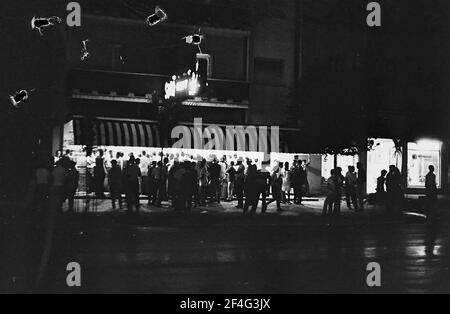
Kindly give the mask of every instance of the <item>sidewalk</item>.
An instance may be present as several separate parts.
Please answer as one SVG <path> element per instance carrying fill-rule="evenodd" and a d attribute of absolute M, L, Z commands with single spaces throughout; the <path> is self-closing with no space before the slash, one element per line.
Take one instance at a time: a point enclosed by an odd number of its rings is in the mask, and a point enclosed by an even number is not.
<path fill-rule="evenodd" d="M 320 215 L 322 214 L 322 210 L 325 198 L 321 197 L 315 197 L 311 198 L 307 198 L 303 201 L 303 205 L 285 204 L 281 204 L 282 209 L 282 213 L 277 213 L 275 201 L 268 206 L 267 214 L 276 214 L 282 216 Z M 223 201 L 219 204 L 215 202 L 203 207 L 196 207 L 192 209 L 191 214 L 199 214 L 218 214 L 225 215 L 242 214 L 244 210 L 236 208 L 237 204 L 237 200 L 231 202 Z M 111 200 L 106 199 L 89 200 L 89 213 L 98 213 L 96 214 L 116 212 L 121 210 L 113 210 L 112 207 Z M 148 205 L 146 200 L 141 199 L 141 213 L 160 213 L 171 212 L 175 210 L 171 207 L 171 202 L 163 202 L 162 207 L 157 207 Z M 75 207 L 79 207 L 75 212 L 82 212 L 85 207 L 86 201 L 81 199 L 76 201 Z M 342 215 L 355 214 L 355 212 L 347 209 L 344 201 L 342 204 Z M 368 206 L 364 212 L 357 214 L 370 214 L 379 210 L 372 206 Z M 258 204 L 257 214 L 261 214 L 261 200 Z M 67 211 L 67 201 L 63 207 L 63 211 Z M 123 201 L 123 210 L 126 210 L 126 205 Z"/>
<path fill-rule="evenodd" d="M 162 207 L 149 206 L 146 200 L 141 199 L 141 207 L 139 215 L 130 215 L 125 219 L 120 218 L 125 215 L 125 202 L 122 210 L 112 210 L 111 200 L 105 199 L 89 200 L 89 210 L 85 212 L 86 200 L 78 198 L 75 202 L 75 215 L 74 219 L 86 222 L 90 219 L 101 218 L 114 218 L 116 222 L 129 221 L 144 225 L 148 223 L 161 225 L 168 224 L 190 224 L 198 222 L 211 223 L 247 222 L 253 220 L 261 221 L 267 224 L 276 223 L 285 224 L 295 224 L 324 223 L 322 212 L 324 197 L 305 198 L 303 205 L 282 204 L 282 213 L 277 212 L 275 203 L 270 204 L 265 215 L 261 215 L 261 202 L 259 202 L 257 211 L 255 215 L 244 215 L 242 209 L 236 209 L 237 201 L 216 203 L 211 203 L 204 207 L 194 207 L 189 214 L 172 209 L 170 202 L 163 202 Z M 344 200 L 341 205 L 341 215 L 337 221 L 344 223 L 365 223 L 398 222 L 405 221 L 405 217 L 410 221 L 424 222 L 424 218 L 416 215 L 425 213 L 419 199 L 406 199 L 400 214 L 387 216 L 384 208 L 367 205 L 362 213 L 348 210 Z M 26 214 L 30 209 L 23 209 L 23 204 L 0 202 L 0 225 L 8 224 L 14 216 L 21 212 Z M 438 209 L 440 218 L 450 220 L 450 205 L 448 200 L 439 200 Z M 63 206 L 63 212 L 67 212 L 68 206 L 67 201 Z M 404 213 L 413 213 L 407 215 Z"/>
<path fill-rule="evenodd" d="M 83 210 L 85 205 L 84 200 L 79 200 L 78 211 L 75 215 L 74 219 L 80 222 L 99 219 L 112 220 L 117 223 L 129 223 L 140 226 L 167 226 L 194 225 L 198 224 L 205 225 L 217 225 L 230 224 L 237 225 L 258 224 L 274 226 L 279 225 L 321 225 L 329 223 L 331 219 L 322 216 L 322 209 L 325 198 L 320 197 L 316 198 L 308 198 L 303 202 L 304 206 L 289 204 L 282 204 L 282 213 L 277 212 L 275 202 L 269 205 L 266 214 L 261 215 L 261 202 L 259 202 L 257 211 L 255 215 L 248 214 L 244 215 L 242 209 L 236 209 L 237 201 L 217 203 L 212 203 L 204 207 L 193 208 L 190 213 L 174 210 L 169 202 L 164 202 L 162 207 L 147 206 L 147 201 L 141 200 L 141 207 L 139 215 L 126 215 L 125 207 L 121 210 L 112 210 L 111 200 L 91 200 L 89 212 L 85 215 Z M 386 215 L 385 209 L 368 205 L 362 213 L 348 210 L 346 204 L 342 202 L 340 218 L 332 220 L 333 224 L 343 225 L 360 224 L 401 223 L 405 221 L 423 223 L 425 218 L 414 215 L 406 215 L 401 212 L 396 215 Z M 408 209 L 403 208 L 403 212 L 421 213 L 413 204 L 409 204 Z M 67 203 L 62 210 L 67 211 Z"/>

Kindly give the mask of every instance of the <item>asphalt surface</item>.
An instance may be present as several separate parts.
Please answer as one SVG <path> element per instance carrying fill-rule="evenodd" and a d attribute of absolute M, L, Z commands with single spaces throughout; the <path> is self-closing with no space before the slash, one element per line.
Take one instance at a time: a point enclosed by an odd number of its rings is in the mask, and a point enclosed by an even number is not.
<path fill-rule="evenodd" d="M 419 217 L 406 215 L 386 216 L 379 212 L 367 212 L 362 215 L 345 211 L 342 218 L 333 221 L 324 219 L 314 207 L 304 209 L 299 213 L 289 209 L 278 215 L 272 208 L 267 215 L 244 216 L 229 205 L 228 215 L 216 209 L 198 210 L 190 214 L 178 213 L 169 210 L 130 215 L 120 212 L 109 212 L 72 215 L 62 214 L 58 216 L 51 244 L 51 254 L 41 280 L 36 284 L 36 274 L 42 262 L 41 256 L 44 246 L 45 224 L 18 223 L 3 221 L 2 236 L 3 255 L 0 290 L 4 292 L 93 293 L 167 293 L 190 294 L 219 293 L 229 294 L 244 293 L 260 294 L 293 293 L 450 293 L 450 231 L 445 208 L 441 208 L 439 218 L 431 222 Z M 82 288 L 69 288 L 66 283 L 67 272 L 66 267 L 71 261 L 81 265 Z M 372 288 L 366 286 L 367 264 L 372 262 L 380 263 L 382 287 Z"/>

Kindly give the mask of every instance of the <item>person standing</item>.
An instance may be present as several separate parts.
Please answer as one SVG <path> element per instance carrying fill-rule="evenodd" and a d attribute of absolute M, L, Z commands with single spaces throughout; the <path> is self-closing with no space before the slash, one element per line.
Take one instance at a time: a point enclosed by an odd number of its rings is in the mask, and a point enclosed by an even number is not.
<path fill-rule="evenodd" d="M 143 151 L 141 156 L 140 158 L 140 162 L 139 166 L 142 176 L 141 183 L 141 194 L 146 196 L 147 198 L 149 195 L 149 167 L 151 163 L 150 159 L 146 152 L 147 151 Z"/>
<path fill-rule="evenodd" d="M 157 199 L 157 195 L 155 195 L 155 190 L 157 190 L 155 178 L 155 173 L 157 165 L 157 161 L 153 161 L 149 166 L 148 171 L 148 205 L 156 204 Z"/>
<path fill-rule="evenodd" d="M 294 191 L 294 204 L 298 205 L 299 204 L 301 203 L 301 178 L 299 162 L 300 161 L 296 160 L 294 162 L 293 168 L 291 171 L 291 181 Z"/>
<path fill-rule="evenodd" d="M 265 214 L 267 210 L 267 200 L 266 200 L 269 188 L 270 180 L 270 173 L 267 168 L 263 167 L 264 168 L 259 171 L 258 172 L 256 182 L 256 187 L 257 191 L 256 200 L 257 200 L 256 207 L 258 202 L 260 196 L 261 196 L 262 202 L 262 214 Z"/>
<path fill-rule="evenodd" d="M 256 165 L 249 164 L 246 173 L 244 185 L 245 201 L 244 208 L 243 210 L 244 214 L 248 212 L 249 207 L 255 207 L 255 211 L 256 209 L 255 205 L 257 202 L 256 198 L 257 196 L 257 191 L 255 182 L 256 180 L 257 169 Z"/>
<path fill-rule="evenodd" d="M 243 200 L 244 196 L 245 174 L 245 168 L 243 164 L 243 160 L 242 159 L 238 159 L 237 163 L 237 167 L 235 179 L 235 186 L 236 196 L 238 201 L 238 205 L 235 207 L 239 209 L 244 209 L 244 204 Z"/>
<path fill-rule="evenodd" d="M 184 165 L 186 172 L 182 178 L 182 186 L 185 187 L 181 190 L 184 195 L 182 197 L 185 203 L 184 205 L 186 212 L 190 212 L 192 208 L 193 199 L 197 189 L 197 174 L 195 168 L 195 163 L 189 162 L 191 161 L 185 160 Z"/>
<path fill-rule="evenodd" d="M 385 187 L 386 183 L 386 179 L 387 171 L 382 169 L 380 177 L 377 178 L 376 198 L 376 204 L 379 206 L 385 206 L 386 202 L 386 189 Z"/>
<path fill-rule="evenodd" d="M 72 161 L 68 161 L 68 174 L 66 182 L 66 196 L 68 200 L 68 208 L 69 212 L 73 213 L 74 211 L 74 202 L 76 191 L 78 190 L 79 186 L 79 173 L 76 168 L 76 162 Z"/>
<path fill-rule="evenodd" d="M 265 214 L 267 210 L 267 193 L 269 186 L 270 177 L 270 173 L 267 169 L 263 167 L 263 169 L 257 171 L 255 175 L 254 183 L 255 187 L 255 193 L 253 197 L 253 202 L 251 210 L 252 214 L 256 213 L 257 208 L 260 197 L 262 201 L 262 206 L 261 210 L 262 214 Z"/>
<path fill-rule="evenodd" d="M 235 165 L 234 161 L 231 161 L 230 165 L 226 171 L 228 186 L 228 193 L 227 191 L 228 196 L 227 200 L 231 202 L 233 200 L 234 192 L 235 181 L 236 173 Z"/>
<path fill-rule="evenodd" d="M 348 166 L 348 171 L 345 177 L 345 188 L 346 198 L 347 208 L 351 210 L 352 208 L 352 203 L 356 212 L 358 209 L 358 203 L 356 191 L 357 179 L 357 175 L 356 175 L 354 166 Z"/>
<path fill-rule="evenodd" d="M 396 166 L 392 165 L 389 168 L 389 172 L 386 177 L 387 198 L 386 207 L 388 213 L 396 212 L 400 204 L 401 196 L 402 192 L 401 181 L 401 174 L 399 169 Z"/>
<path fill-rule="evenodd" d="M 217 159 L 214 159 L 209 168 L 210 180 L 211 191 L 212 195 L 212 200 L 210 201 L 214 202 L 214 198 L 216 200 L 219 205 L 221 201 L 221 199 L 220 201 L 221 195 L 220 180 L 221 168 L 219 164 L 218 163 Z"/>
<path fill-rule="evenodd" d="M 189 187 L 182 185 L 185 183 L 186 175 L 187 171 L 185 163 L 181 164 L 178 164 L 173 171 L 172 184 L 172 194 L 173 206 L 175 210 L 186 210 L 187 196 L 188 193 L 185 191 L 189 190 Z"/>
<path fill-rule="evenodd" d="M 303 196 L 306 196 L 310 194 L 310 187 L 308 177 L 308 170 L 309 166 L 311 163 L 310 159 L 306 160 L 302 160 L 302 167 L 304 171 L 304 183 Z"/>
<path fill-rule="evenodd" d="M 163 162 L 163 166 L 161 169 L 161 187 L 160 191 L 161 195 L 161 201 L 167 201 L 168 199 L 168 192 L 167 194 L 168 188 L 168 174 L 170 163 L 169 159 L 168 157 L 164 157 Z"/>
<path fill-rule="evenodd" d="M 65 192 L 65 188 L 66 182 L 68 175 L 66 162 L 64 157 L 57 162 L 55 167 L 52 172 L 52 185 L 50 191 L 50 207 L 52 211 L 60 212 L 62 208 L 62 203 L 64 202 Z"/>
<path fill-rule="evenodd" d="M 339 167 L 335 169 L 334 178 L 335 182 L 336 192 L 334 204 L 334 216 L 340 216 L 341 212 L 341 207 L 342 195 L 344 184 L 345 179 L 343 175 L 342 174 L 342 168 Z"/>
<path fill-rule="evenodd" d="M 175 174 L 177 170 L 181 167 L 179 162 L 176 158 L 173 163 L 168 169 L 168 187 L 167 192 L 169 197 L 172 201 L 172 203 L 173 207 L 177 207 L 175 205 L 177 196 L 176 193 L 175 184 L 176 186 L 175 178 Z"/>
<path fill-rule="evenodd" d="M 363 166 L 362 162 L 358 162 L 357 165 L 358 172 L 357 173 L 357 195 L 359 208 L 358 211 L 363 211 L 364 209 L 364 204 L 366 193 L 366 171 Z"/>
<path fill-rule="evenodd" d="M 202 206 L 206 206 L 207 184 L 208 186 L 208 173 L 206 165 L 206 161 L 207 160 L 203 159 L 199 163 L 197 170 L 197 177 L 199 189 L 199 205 Z"/>
<path fill-rule="evenodd" d="M 116 200 L 118 200 L 119 209 L 122 209 L 122 186 L 123 176 L 122 171 L 116 160 L 112 160 L 111 163 L 111 168 L 109 171 L 108 176 L 108 180 L 110 188 L 110 191 L 112 203 L 112 208 L 116 210 Z"/>
<path fill-rule="evenodd" d="M 425 187 L 427 206 L 427 215 L 428 219 L 433 218 L 437 199 L 437 185 L 435 172 L 435 168 L 432 164 L 429 167 L 429 172 L 426 176 L 425 181 Z"/>
<path fill-rule="evenodd" d="M 129 158 L 127 162 L 127 163 L 134 164 L 136 160 L 136 157 L 135 157 L 133 152 L 129 153 Z M 126 164 L 125 166 L 127 166 Z"/>
<path fill-rule="evenodd" d="M 327 189 L 326 198 L 324 202 L 322 215 L 325 216 L 330 216 L 333 212 L 333 208 L 336 197 L 336 188 L 335 171 L 333 168 L 330 173 L 332 175 L 326 180 L 327 185 Z"/>
<path fill-rule="evenodd" d="M 103 198 L 105 197 L 104 192 L 104 188 L 106 172 L 104 166 L 103 150 L 99 150 L 99 154 L 95 160 L 94 175 L 94 182 L 95 194 L 97 198 Z"/>
<path fill-rule="evenodd" d="M 227 172 L 226 174 L 227 169 L 228 169 L 226 156 L 223 156 L 220 161 L 219 164 L 221 170 L 220 171 L 220 189 L 221 199 L 223 200 L 227 200 L 228 198 L 228 189 Z"/>
<path fill-rule="evenodd" d="M 136 211 L 138 214 L 140 210 L 139 191 L 139 179 L 141 175 L 139 167 L 135 164 L 135 160 L 130 159 L 125 169 L 124 174 L 124 181 L 126 194 L 127 212 L 132 214 L 133 210 L 133 205 L 136 209 Z"/>
<path fill-rule="evenodd" d="M 121 170 L 123 171 L 125 166 L 124 159 L 124 153 L 122 152 L 118 152 L 117 151 L 116 156 L 117 163 Z"/>
<path fill-rule="evenodd" d="M 282 169 L 281 167 L 282 163 L 280 163 L 273 168 L 270 179 L 270 183 L 272 192 L 273 200 L 267 203 L 269 204 L 275 201 L 276 203 L 277 208 L 277 212 L 281 212 L 281 206 L 282 178 Z"/>
<path fill-rule="evenodd" d="M 300 161 L 299 162 L 299 167 L 298 171 L 299 175 L 298 198 L 298 205 L 304 205 L 302 204 L 303 200 L 303 197 L 306 196 L 308 188 L 307 170 L 306 169 L 307 165 L 305 164 L 307 163 L 302 160 Z"/>
<path fill-rule="evenodd" d="M 166 169 L 162 161 L 157 162 L 157 167 L 153 169 L 153 173 L 152 175 L 154 179 L 155 186 L 154 189 L 153 204 L 159 207 L 161 207 L 163 198 L 164 197 L 166 182 L 167 174 Z"/>
<path fill-rule="evenodd" d="M 111 163 L 114 158 L 114 155 L 112 150 L 109 150 L 104 159 L 104 165 L 106 172 L 107 174 L 113 165 Z"/>
<path fill-rule="evenodd" d="M 290 167 L 289 162 L 285 162 L 283 171 L 282 176 L 282 182 L 283 180 L 282 187 L 282 194 L 283 203 L 293 204 L 290 202 L 291 194 L 291 189 L 292 187 L 291 182 L 291 178 Z"/>

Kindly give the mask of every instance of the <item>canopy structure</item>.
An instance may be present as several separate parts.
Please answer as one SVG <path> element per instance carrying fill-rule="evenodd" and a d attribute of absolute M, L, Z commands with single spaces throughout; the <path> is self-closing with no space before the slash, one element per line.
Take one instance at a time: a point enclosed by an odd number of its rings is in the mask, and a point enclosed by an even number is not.
<path fill-rule="evenodd" d="M 161 139 L 159 131 L 158 123 L 154 121 L 144 120 L 119 119 L 107 118 L 100 118 L 90 119 L 80 116 L 75 116 L 72 121 L 66 124 L 64 130 L 64 138 L 65 144 L 74 145 L 87 145 L 88 143 L 94 146 L 119 146 L 142 147 L 161 147 Z"/>

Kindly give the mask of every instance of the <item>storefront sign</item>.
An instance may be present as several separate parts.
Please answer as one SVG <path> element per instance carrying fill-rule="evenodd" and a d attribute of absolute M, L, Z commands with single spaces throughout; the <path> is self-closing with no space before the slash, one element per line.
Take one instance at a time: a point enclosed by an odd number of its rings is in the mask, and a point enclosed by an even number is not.
<path fill-rule="evenodd" d="M 173 76 L 171 81 L 165 84 L 165 99 L 178 98 L 187 98 L 196 96 L 199 94 L 201 87 L 199 80 L 199 74 L 196 72 L 191 72 L 189 69 L 188 74 L 180 77 Z"/>

